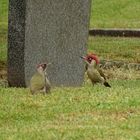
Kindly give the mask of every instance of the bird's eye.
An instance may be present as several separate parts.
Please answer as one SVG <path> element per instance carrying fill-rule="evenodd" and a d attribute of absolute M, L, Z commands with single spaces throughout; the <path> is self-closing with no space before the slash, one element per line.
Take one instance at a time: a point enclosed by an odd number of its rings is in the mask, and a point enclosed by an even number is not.
<path fill-rule="evenodd" d="M 91 62 L 92 60 L 92 58 L 88 58 L 88 61 Z"/>

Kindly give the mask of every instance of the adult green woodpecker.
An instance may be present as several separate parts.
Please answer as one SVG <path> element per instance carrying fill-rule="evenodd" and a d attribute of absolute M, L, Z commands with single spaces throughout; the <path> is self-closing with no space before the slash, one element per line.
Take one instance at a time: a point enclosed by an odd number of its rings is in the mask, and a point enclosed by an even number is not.
<path fill-rule="evenodd" d="M 104 74 L 100 68 L 99 65 L 99 61 L 98 57 L 94 54 L 91 53 L 84 57 L 80 57 L 85 60 L 86 64 L 86 69 L 88 77 L 91 81 L 93 85 L 99 83 L 100 83 L 107 87 L 111 87 L 107 81 L 107 80 Z"/>
<path fill-rule="evenodd" d="M 32 77 L 30 81 L 30 90 L 32 94 L 34 94 L 38 92 L 49 93 L 50 91 L 51 85 L 47 77 L 47 75 L 46 71 L 47 65 L 46 63 L 41 63 L 43 64 L 38 64 L 36 68 L 37 70 L 37 71 Z"/>

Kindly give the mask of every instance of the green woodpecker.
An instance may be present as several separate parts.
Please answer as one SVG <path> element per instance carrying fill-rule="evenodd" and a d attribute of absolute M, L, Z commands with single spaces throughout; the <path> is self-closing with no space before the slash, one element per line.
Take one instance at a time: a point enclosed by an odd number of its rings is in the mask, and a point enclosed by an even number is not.
<path fill-rule="evenodd" d="M 41 92 L 46 93 L 50 92 L 50 90 L 51 86 L 49 81 L 47 77 L 46 69 L 47 65 L 46 63 L 41 63 L 43 64 L 38 64 L 37 67 L 37 71 L 32 77 L 30 81 L 30 90 L 32 94 L 34 94 L 38 92 Z"/>
<path fill-rule="evenodd" d="M 107 81 L 106 82 L 106 78 L 104 74 L 100 68 L 99 65 L 99 61 L 98 57 L 94 54 L 89 54 L 85 57 L 80 57 L 85 60 L 86 64 L 86 68 L 88 77 L 91 81 L 93 85 L 99 83 L 100 83 L 107 87 L 111 87 Z"/>

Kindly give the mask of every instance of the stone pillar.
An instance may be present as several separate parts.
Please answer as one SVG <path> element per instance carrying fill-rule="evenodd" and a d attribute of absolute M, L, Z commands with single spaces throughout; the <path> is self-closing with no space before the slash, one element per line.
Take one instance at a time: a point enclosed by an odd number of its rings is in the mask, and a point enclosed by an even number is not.
<path fill-rule="evenodd" d="M 52 63 L 48 67 L 47 72 L 52 85 L 57 86 L 79 86 L 82 84 L 84 76 L 84 62 L 79 57 L 86 54 L 87 46 L 88 32 L 89 20 L 90 12 L 91 0 L 25 0 L 10 0 L 9 5 L 9 17 L 8 50 L 8 77 L 9 85 L 18 87 L 23 86 L 25 87 L 29 85 L 29 81 L 32 75 L 35 71 L 36 65 L 41 62 L 45 62 Z"/>

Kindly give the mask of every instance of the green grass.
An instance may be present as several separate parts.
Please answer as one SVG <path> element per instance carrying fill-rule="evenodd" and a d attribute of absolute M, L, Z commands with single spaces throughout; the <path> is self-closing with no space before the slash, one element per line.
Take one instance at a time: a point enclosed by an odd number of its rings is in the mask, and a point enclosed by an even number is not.
<path fill-rule="evenodd" d="M 7 35 L 8 21 L 8 0 L 0 0 L 0 60 L 2 61 L 6 61 L 7 55 Z"/>
<path fill-rule="evenodd" d="M 7 57 L 7 38 L 5 34 L 0 34 L 0 60 L 2 61 L 6 61 Z"/>
<path fill-rule="evenodd" d="M 90 27 L 93 28 L 93 27 L 96 28 L 140 28 L 140 23 L 139 19 L 140 15 L 140 7 L 139 9 L 140 4 L 140 0 L 105 0 L 92 0 L 91 16 L 90 23 Z"/>
<path fill-rule="evenodd" d="M 0 3 L 0 8 L 1 6 L 0 11 L 0 17 L 2 23 L 3 21 L 3 23 L 7 21 L 8 13 L 8 0 L 1 0 Z"/>
<path fill-rule="evenodd" d="M 89 38 L 88 47 L 88 51 L 90 52 L 94 52 L 100 56 L 100 57 L 104 59 L 119 60 L 129 62 L 133 62 L 140 63 L 140 39 L 138 38 L 131 38 L 113 37 L 91 37 Z"/>
<path fill-rule="evenodd" d="M 0 36 L 3 32 L 5 34 L 7 32 L 8 18 L 8 0 L 0 0 Z"/>
<path fill-rule="evenodd" d="M 77 88 L 57 88 L 53 89 L 51 95 L 45 96 L 41 95 L 33 96 L 29 95 L 29 91 L 27 89 L 15 88 L 0 88 L 0 139 L 4 139 L 17 140 L 21 139 L 30 140 L 38 139 L 45 140 L 60 140 L 64 139 L 69 140 L 90 140 L 94 139 L 101 140 L 101 139 L 108 140 L 110 139 L 115 140 L 119 139 L 126 140 L 139 140 L 140 136 L 140 124 L 140 98 L 139 93 L 140 81 L 135 80 L 127 81 L 121 81 L 110 81 L 112 88 L 105 88 L 104 86 L 98 85 L 93 88 L 88 82 L 83 87 Z"/>

